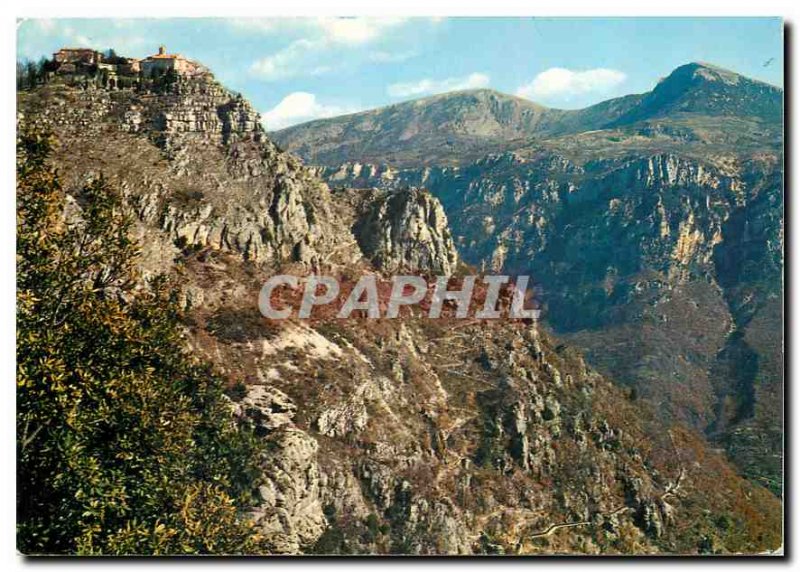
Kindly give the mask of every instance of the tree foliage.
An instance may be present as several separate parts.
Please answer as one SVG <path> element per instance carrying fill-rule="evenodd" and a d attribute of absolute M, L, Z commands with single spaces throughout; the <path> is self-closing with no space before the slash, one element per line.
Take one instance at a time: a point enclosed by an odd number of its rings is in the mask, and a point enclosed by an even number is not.
<path fill-rule="evenodd" d="M 41 84 L 46 82 L 47 76 L 47 72 L 55 69 L 53 62 L 42 57 L 39 61 L 25 60 L 17 61 L 16 66 L 16 81 L 18 90 L 32 89 Z"/>
<path fill-rule="evenodd" d="M 152 74 L 153 82 L 153 90 L 157 93 L 169 93 L 173 90 L 173 86 L 179 81 L 179 75 L 175 69 L 171 68 L 164 70 L 155 67 Z"/>
<path fill-rule="evenodd" d="M 254 498 L 260 450 L 250 430 L 234 423 L 221 381 L 207 364 L 197 362 L 183 349 L 177 304 L 166 280 L 158 279 L 146 288 L 136 287 L 135 264 L 137 251 L 120 198 L 102 178 L 88 183 L 72 202 L 63 194 L 57 175 L 48 165 L 49 138 L 23 133 L 17 148 L 17 370 L 18 548 L 25 553 L 132 554 L 258 553 L 261 541 L 241 515 L 243 507 Z"/>

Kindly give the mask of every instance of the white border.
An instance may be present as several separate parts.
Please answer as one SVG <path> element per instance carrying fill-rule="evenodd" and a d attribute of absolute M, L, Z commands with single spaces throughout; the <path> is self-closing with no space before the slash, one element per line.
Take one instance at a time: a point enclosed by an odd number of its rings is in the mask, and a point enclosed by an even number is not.
<path fill-rule="evenodd" d="M 568 0 L 547 3 L 501 0 L 476 2 L 469 5 L 453 0 L 406 0 L 380 3 L 375 0 L 301 0 L 255 5 L 242 0 L 209 1 L 203 0 L 183 0 L 167 3 L 155 0 L 139 0 L 135 2 L 27 0 L 2 5 L 0 69 L 5 80 L 2 95 L 2 137 L 0 144 L 3 191 L 0 207 L 0 260 L 2 266 L 0 318 L 0 363 L 3 383 L 0 415 L 4 431 L 0 440 L 0 456 L 3 466 L 0 483 L 0 561 L 4 570 L 39 564 L 57 568 L 72 566 L 107 566 L 110 561 L 64 560 L 48 563 L 27 561 L 15 554 L 15 469 L 14 386 L 15 372 L 14 299 L 15 236 L 14 173 L 15 94 L 14 81 L 16 19 L 20 17 L 92 17 L 247 16 L 394 15 L 442 16 L 451 15 L 488 16 L 514 15 L 525 16 L 782 16 L 790 25 L 798 23 L 798 1 L 762 0 L 745 4 L 726 1 L 673 0 L 655 3 L 626 0 L 606 0 L 599 2 Z M 285 566 L 301 570 L 323 567 L 330 569 L 369 566 L 391 567 L 410 566 L 420 570 L 501 565 L 504 569 L 581 570 L 588 565 L 605 567 L 653 565 L 670 569 L 690 569 L 711 565 L 738 568 L 750 565 L 763 566 L 765 561 L 673 560 L 543 560 L 398 560 L 369 561 L 265 560 L 254 559 L 233 561 L 207 560 L 153 561 L 141 560 L 115 561 L 114 565 L 160 571 L 170 566 L 255 566 L 264 567 Z M 794 166 L 787 189 L 797 189 L 797 148 L 787 158 Z M 800 199 L 789 201 L 791 210 L 785 214 L 790 220 L 799 221 Z M 793 232 L 788 250 L 796 255 L 800 250 L 798 232 Z M 792 269 L 792 283 L 797 284 L 800 265 L 787 258 L 787 266 Z M 798 551 L 798 530 L 790 524 L 786 531 L 792 534 L 790 545 Z M 797 111 L 795 91 L 789 85 L 789 73 L 785 82 L 793 110 Z M 788 355 L 800 356 L 800 338 L 794 337 Z M 797 411 L 800 389 L 791 394 L 791 410 Z M 791 454 L 791 475 L 797 476 L 797 457 Z M 797 440 L 798 422 L 791 426 L 791 443 Z M 799 310 L 795 306 L 791 313 L 791 323 L 797 323 Z M 787 69 L 795 69 L 791 54 L 786 54 Z M 796 502 L 788 510 L 792 516 L 797 512 Z M 794 383 L 787 376 L 787 387 Z M 793 28 L 795 44 L 798 31 Z M 797 500 L 796 492 L 789 497 Z"/>

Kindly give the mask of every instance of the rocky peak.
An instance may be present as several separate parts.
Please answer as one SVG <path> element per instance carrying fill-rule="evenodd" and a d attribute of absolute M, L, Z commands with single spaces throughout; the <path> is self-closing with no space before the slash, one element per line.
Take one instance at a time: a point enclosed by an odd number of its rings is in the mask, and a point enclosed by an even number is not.
<path fill-rule="evenodd" d="M 368 202 L 354 227 L 354 233 L 363 252 L 378 268 L 388 271 L 427 271 L 449 275 L 455 270 L 458 259 L 444 210 L 439 200 L 426 191 L 418 188 L 409 188 L 384 194 L 376 193 L 373 200 Z"/>
<path fill-rule="evenodd" d="M 761 81 L 751 79 L 720 67 L 699 63 L 690 63 L 677 68 L 665 78 L 630 111 L 614 123 L 619 125 L 656 117 L 662 117 L 672 113 L 695 113 L 709 115 L 720 115 L 750 117 L 756 117 L 767 120 L 779 121 L 782 115 L 783 90 Z"/>
<path fill-rule="evenodd" d="M 19 93 L 19 123 L 52 132 L 59 143 L 57 157 L 68 191 L 78 191 L 86 180 L 101 173 L 120 187 L 149 234 L 155 226 L 165 246 L 160 250 L 209 248 L 237 253 L 258 264 L 295 261 L 309 264 L 327 254 L 329 246 L 346 259 L 359 256 L 354 248 L 338 248 L 352 241 L 347 232 L 331 210 L 328 188 L 292 156 L 279 150 L 265 135 L 258 114 L 247 100 L 218 83 L 210 72 L 196 74 L 169 76 L 129 88 L 73 84 L 56 77 L 34 90 Z"/>

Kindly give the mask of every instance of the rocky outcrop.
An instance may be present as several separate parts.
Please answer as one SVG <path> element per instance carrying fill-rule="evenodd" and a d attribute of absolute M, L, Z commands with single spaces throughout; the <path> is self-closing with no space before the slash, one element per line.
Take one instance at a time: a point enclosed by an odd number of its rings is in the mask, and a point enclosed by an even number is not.
<path fill-rule="evenodd" d="M 211 75 L 180 77 L 150 101 L 133 104 L 126 114 L 126 120 L 132 115 L 141 119 L 124 123 L 123 127 L 132 131 L 143 129 L 163 134 L 160 139 L 165 146 L 170 145 L 177 134 L 196 133 L 224 142 L 236 137 L 257 136 L 263 132 L 258 114 L 250 104 L 241 95 L 232 93 L 213 80 Z"/>
<path fill-rule="evenodd" d="M 253 385 L 235 408 L 251 420 L 268 444 L 260 502 L 251 513 L 274 551 L 335 554 L 616 553 L 696 552 L 702 549 L 697 530 L 712 541 L 715 550 L 744 549 L 739 540 L 726 540 L 713 515 L 738 513 L 737 503 L 758 504 L 761 518 L 768 520 L 774 497 L 736 477 L 693 435 L 680 429 L 667 430 L 650 414 L 590 368 L 576 351 L 557 346 L 536 326 L 520 327 L 500 322 L 452 329 L 435 321 L 422 326 L 411 323 L 327 323 L 318 330 L 286 324 L 281 332 L 214 347 L 220 362 L 243 368 L 265 350 L 272 366 L 268 385 Z M 745 525 L 767 531 L 773 525 L 758 521 Z M 459 360 L 445 356 L 458 347 Z M 699 529 L 686 532 L 686 521 Z"/>
<path fill-rule="evenodd" d="M 307 433 L 297 428 L 293 422 L 297 407 L 287 395 L 275 387 L 259 385 L 253 385 L 240 403 L 235 404 L 234 412 L 239 418 L 248 420 L 257 428 L 257 433 L 268 441 L 267 453 L 264 457 L 262 468 L 264 479 L 259 488 L 260 503 L 251 511 L 250 516 L 272 550 L 279 554 L 297 554 L 316 541 L 326 528 L 326 521 L 323 512 L 319 467 L 317 459 L 319 446 L 316 440 Z"/>
<path fill-rule="evenodd" d="M 502 271 L 530 272 L 542 286 L 547 320 L 573 342 L 584 348 L 592 362 L 614 377 L 632 382 L 640 396 L 658 403 L 666 412 L 712 434 L 731 419 L 748 419 L 753 401 L 759 399 L 740 375 L 753 365 L 727 369 L 717 367 L 734 329 L 748 322 L 747 311 L 740 311 L 740 286 L 730 287 L 734 253 L 753 262 L 748 279 L 751 308 L 769 304 L 781 287 L 779 183 L 777 173 L 763 174 L 763 167 L 725 157 L 712 162 L 673 153 L 563 165 L 551 160 L 494 162 L 462 171 L 461 176 L 431 184 L 431 191 L 442 199 L 467 262 Z M 762 360 L 762 378 L 781 385 L 770 372 L 780 368 L 780 360 Z M 761 465 L 765 469 L 780 445 L 763 433 L 773 444 Z M 741 236 L 752 232 L 749 247 L 739 248 Z M 761 207 L 769 202 L 776 207 L 771 216 Z M 774 411 L 761 418 L 771 427 Z M 771 402 L 772 390 L 765 390 L 765 403 Z"/>
<path fill-rule="evenodd" d="M 782 234 L 779 164 L 770 153 L 745 161 L 733 154 L 704 158 L 683 151 L 652 153 L 628 151 L 624 156 L 602 156 L 579 160 L 565 152 L 539 151 L 493 154 L 467 165 L 399 169 L 356 163 L 316 170 L 335 187 L 372 186 L 389 193 L 408 185 L 425 185 L 443 204 L 453 231 L 453 239 L 465 262 L 493 272 L 531 274 L 542 287 L 547 319 L 559 332 L 584 348 L 592 361 L 605 372 L 634 385 L 639 395 L 660 404 L 670 415 L 719 436 L 723 425 L 730 430 L 751 416 L 756 395 L 747 362 L 732 367 L 726 355 L 750 356 L 750 351 L 726 351 L 748 325 L 751 313 L 770 304 L 781 288 Z M 759 466 L 769 467 L 780 444 L 773 437 L 775 413 L 764 415 L 763 423 L 770 428 L 761 434 L 773 444 Z M 768 357 L 759 369 L 767 384 L 777 389 L 781 358 Z M 754 457 L 730 446 L 744 461 L 751 471 Z M 776 390 L 762 390 L 765 401 L 771 403 Z M 750 269 L 746 278 L 740 271 L 745 265 Z"/>
<path fill-rule="evenodd" d="M 77 193 L 86 180 L 101 173 L 122 189 L 143 224 L 160 228 L 180 248 L 206 248 L 239 253 L 243 258 L 260 264 L 294 260 L 311 266 L 334 250 L 341 261 L 358 257 L 357 248 L 347 246 L 353 240 L 332 211 L 328 189 L 294 158 L 284 153 L 266 138 L 257 113 L 242 96 L 231 92 L 216 82 L 210 73 L 177 78 L 173 83 L 153 89 L 124 90 L 86 89 L 54 83 L 20 96 L 20 125 L 52 131 L 59 141 L 57 156 L 68 191 Z"/>
<path fill-rule="evenodd" d="M 353 231 L 364 254 L 380 269 L 392 272 L 408 271 L 417 272 L 428 272 L 449 275 L 455 270 L 458 258 L 449 229 L 446 216 L 440 202 L 423 189 L 409 188 L 377 196 L 368 203 L 356 222 Z"/>
<path fill-rule="evenodd" d="M 321 499 L 320 472 L 316 457 L 318 450 L 318 442 L 303 431 L 293 428 L 285 428 L 268 437 L 269 449 L 275 453 L 267 456 L 263 467 L 265 482 L 258 489 L 263 502 L 250 514 L 256 525 L 265 536 L 273 551 L 279 554 L 299 554 L 321 536 L 326 527 L 326 522 Z"/>

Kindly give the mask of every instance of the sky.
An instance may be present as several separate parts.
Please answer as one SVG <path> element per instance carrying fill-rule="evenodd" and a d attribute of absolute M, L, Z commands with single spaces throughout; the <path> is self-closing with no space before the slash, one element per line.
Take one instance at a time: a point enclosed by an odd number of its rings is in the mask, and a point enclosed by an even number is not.
<path fill-rule="evenodd" d="M 204 19 L 28 19 L 18 22 L 17 59 L 38 59 L 64 47 L 112 48 L 120 55 L 141 58 L 156 52 L 159 45 L 206 65 L 227 88 L 243 93 L 261 113 L 267 129 L 272 130 L 322 117 L 330 117 L 459 89 L 488 88 L 516 95 L 550 107 L 577 109 L 614 97 L 647 91 L 675 68 L 688 62 L 707 62 L 783 87 L 783 27 L 779 18 L 530 18 L 326 18 Z"/>

